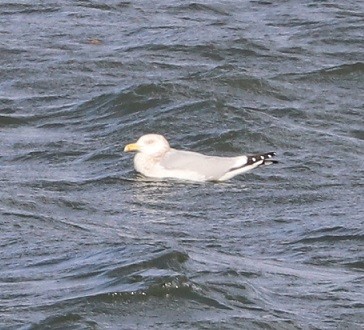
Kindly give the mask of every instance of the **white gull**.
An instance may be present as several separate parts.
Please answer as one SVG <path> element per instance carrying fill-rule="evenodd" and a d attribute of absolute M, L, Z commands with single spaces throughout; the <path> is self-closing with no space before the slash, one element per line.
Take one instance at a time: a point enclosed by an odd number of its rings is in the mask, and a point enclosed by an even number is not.
<path fill-rule="evenodd" d="M 140 137 L 136 143 L 132 143 L 125 146 L 124 151 L 127 152 L 135 151 L 137 152 L 134 158 L 134 167 L 136 171 L 147 177 L 162 179 L 166 178 L 195 181 L 225 181 L 239 174 L 246 172 L 262 165 L 270 165 L 278 161 L 271 159 L 276 154 L 273 152 L 251 155 L 243 155 L 235 157 L 226 157 L 210 156 L 191 151 L 179 150 L 170 147 L 169 143 L 162 135 L 156 134 L 148 134 Z"/>

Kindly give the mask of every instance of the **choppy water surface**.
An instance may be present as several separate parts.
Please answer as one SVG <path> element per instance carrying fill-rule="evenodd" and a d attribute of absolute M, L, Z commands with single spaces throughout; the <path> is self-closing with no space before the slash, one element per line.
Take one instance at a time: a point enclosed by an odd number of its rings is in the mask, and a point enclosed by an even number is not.
<path fill-rule="evenodd" d="M 28 1 L 2 1 L 0 16 L 0 192 L 0 329 L 7 329 L 319 329 L 362 329 L 364 320 L 363 267 L 363 213 L 364 154 L 363 95 L 364 80 L 363 33 L 364 5 L 359 1 L 213 1 L 197 2 L 175 1 L 59 1 L 34 2 Z M 158 132 L 167 136 L 173 146 L 211 154 L 234 155 L 245 152 L 276 151 L 281 162 L 223 183 L 196 184 L 145 180 L 133 172 L 131 155 L 122 153 L 123 146 L 147 132 Z"/>

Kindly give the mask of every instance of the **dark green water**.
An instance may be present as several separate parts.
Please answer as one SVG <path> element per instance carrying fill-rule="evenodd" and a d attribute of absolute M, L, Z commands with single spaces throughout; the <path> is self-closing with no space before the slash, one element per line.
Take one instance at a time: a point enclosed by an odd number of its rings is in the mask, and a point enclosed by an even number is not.
<path fill-rule="evenodd" d="M 359 1 L 275 1 L 215 1 L 195 2 L 173 1 L 92 1 L 1 1 L 0 10 L 0 329 L 362 329 L 364 321 L 364 205 L 363 201 L 364 153 L 363 98 L 364 80 L 363 29 L 364 5 Z M 123 153 L 124 145 L 151 131 L 165 135 L 173 146 L 216 155 L 276 151 L 281 162 L 222 183 L 155 182 L 141 178 L 133 170 L 131 156 Z"/>

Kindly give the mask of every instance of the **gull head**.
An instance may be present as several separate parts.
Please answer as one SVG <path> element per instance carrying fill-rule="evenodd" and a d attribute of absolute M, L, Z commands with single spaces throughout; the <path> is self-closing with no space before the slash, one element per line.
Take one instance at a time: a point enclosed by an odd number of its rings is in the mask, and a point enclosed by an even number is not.
<path fill-rule="evenodd" d="M 136 143 L 132 143 L 125 146 L 124 151 L 129 152 L 134 151 L 143 153 L 152 156 L 159 156 L 167 152 L 170 148 L 168 141 L 161 135 L 157 134 L 149 134 L 141 136 Z"/>

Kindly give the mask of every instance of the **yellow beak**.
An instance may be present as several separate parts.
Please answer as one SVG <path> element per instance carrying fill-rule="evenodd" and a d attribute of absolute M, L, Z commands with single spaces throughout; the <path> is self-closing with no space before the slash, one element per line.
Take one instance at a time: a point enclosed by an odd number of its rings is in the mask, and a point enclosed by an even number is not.
<path fill-rule="evenodd" d="M 134 143 L 132 143 L 127 145 L 126 145 L 124 149 L 124 152 L 138 151 L 139 149 L 139 148 L 138 144 Z"/>

